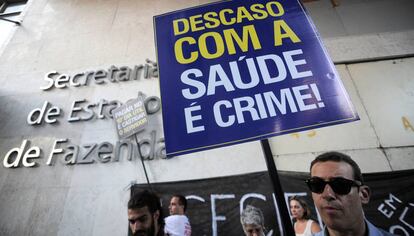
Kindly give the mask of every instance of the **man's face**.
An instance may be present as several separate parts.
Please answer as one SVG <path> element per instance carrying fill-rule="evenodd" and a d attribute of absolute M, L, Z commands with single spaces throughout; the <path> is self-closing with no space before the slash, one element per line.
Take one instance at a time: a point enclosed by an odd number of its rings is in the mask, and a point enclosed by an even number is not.
<path fill-rule="evenodd" d="M 158 211 L 153 214 L 151 214 L 147 206 L 144 206 L 146 207 L 135 209 L 128 209 L 128 219 L 130 228 L 134 236 L 155 236 L 156 234 L 156 229 L 158 229 L 158 225 L 157 221 L 159 216 L 159 212 Z"/>
<path fill-rule="evenodd" d="M 350 192 L 345 195 L 340 195 L 334 192 L 331 187 L 327 184 L 321 194 L 312 193 L 312 197 L 319 212 L 324 222 L 329 229 L 340 231 L 343 231 L 360 227 L 361 223 L 364 219 L 362 206 L 362 202 L 367 203 L 369 199 L 367 199 L 359 193 L 367 186 L 361 186 L 359 191 L 357 187 L 352 187 Z M 314 165 L 311 170 L 311 177 L 318 177 L 327 181 L 334 177 L 342 177 L 350 180 L 354 180 L 352 167 L 348 163 L 328 161 L 326 162 L 319 162 Z"/>
<path fill-rule="evenodd" d="M 183 206 L 179 204 L 179 198 L 177 197 L 172 197 L 170 201 L 169 207 L 169 211 L 170 215 L 179 215 L 184 214 L 184 208 Z"/>
<path fill-rule="evenodd" d="M 244 227 L 245 235 L 248 236 L 264 236 L 264 234 L 263 227 L 261 225 L 251 224 L 245 224 Z"/>

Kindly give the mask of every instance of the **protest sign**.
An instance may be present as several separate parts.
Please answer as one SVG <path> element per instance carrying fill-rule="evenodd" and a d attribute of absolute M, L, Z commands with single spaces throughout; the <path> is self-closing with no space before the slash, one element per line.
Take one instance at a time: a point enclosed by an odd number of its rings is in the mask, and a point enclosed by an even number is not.
<path fill-rule="evenodd" d="M 359 119 L 354 109 L 332 62 L 329 58 L 311 21 L 299 1 L 225 1 L 173 12 L 154 17 L 155 33 L 158 59 L 165 139 L 167 156 L 173 156 L 238 143 L 262 139 L 273 136 L 310 129 L 354 121 Z"/>
<path fill-rule="evenodd" d="M 141 98 L 137 98 L 129 101 L 123 105 L 113 110 L 112 112 L 116 126 L 118 135 L 120 139 L 126 138 L 144 129 L 148 123 L 147 114 L 145 108 L 144 103 Z"/>

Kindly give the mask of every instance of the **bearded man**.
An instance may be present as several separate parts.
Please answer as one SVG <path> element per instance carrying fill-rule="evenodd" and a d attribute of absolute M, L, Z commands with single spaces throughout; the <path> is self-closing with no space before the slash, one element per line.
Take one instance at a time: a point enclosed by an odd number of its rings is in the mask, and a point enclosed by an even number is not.
<path fill-rule="evenodd" d="M 161 207 L 160 198 L 154 193 L 145 190 L 133 194 L 130 199 L 128 203 L 128 219 L 131 232 L 133 236 L 164 236 L 164 226 Z"/>

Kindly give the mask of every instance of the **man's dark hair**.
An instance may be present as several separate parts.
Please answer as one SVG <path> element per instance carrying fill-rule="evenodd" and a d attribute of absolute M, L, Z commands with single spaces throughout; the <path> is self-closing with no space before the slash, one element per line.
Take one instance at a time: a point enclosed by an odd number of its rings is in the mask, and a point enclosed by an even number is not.
<path fill-rule="evenodd" d="M 361 171 L 357 163 L 349 156 L 345 154 L 338 152 L 326 152 L 316 157 L 311 163 L 310 170 L 312 169 L 313 165 L 319 162 L 325 162 L 329 161 L 338 162 L 344 162 L 348 164 L 352 167 L 353 170 L 354 180 L 358 180 L 362 183 L 364 182 L 363 179 Z"/>
<path fill-rule="evenodd" d="M 163 225 L 163 216 L 161 204 L 160 199 L 156 194 L 147 190 L 142 190 L 144 191 L 138 191 L 133 193 L 129 201 L 128 202 L 128 209 L 137 209 L 145 207 L 148 207 L 149 213 L 153 214 L 158 210 L 160 215 L 159 216 L 158 221 L 159 225 Z"/>
<path fill-rule="evenodd" d="M 184 207 L 184 212 L 186 212 L 187 206 L 187 202 L 186 198 L 183 195 L 177 194 L 176 194 L 171 197 L 175 197 L 179 199 L 178 200 L 179 205 L 185 206 Z"/>

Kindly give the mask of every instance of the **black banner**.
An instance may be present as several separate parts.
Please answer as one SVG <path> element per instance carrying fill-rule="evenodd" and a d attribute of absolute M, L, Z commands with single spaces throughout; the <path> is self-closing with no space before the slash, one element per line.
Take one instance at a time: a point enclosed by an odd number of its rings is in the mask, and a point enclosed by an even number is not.
<path fill-rule="evenodd" d="M 265 219 L 266 235 L 284 235 L 279 227 L 281 220 L 272 186 L 267 171 L 249 174 L 217 178 L 152 184 L 154 191 L 158 193 L 162 200 L 165 216 L 167 216 L 169 200 L 172 194 L 181 194 L 187 197 L 188 201 L 187 215 L 191 223 L 194 236 L 220 235 L 225 236 L 239 236 L 244 234 L 240 222 L 240 213 L 242 208 L 250 204 L 262 209 Z M 414 170 L 364 174 L 365 182 L 371 188 L 372 194 L 370 203 L 364 207 L 366 218 L 377 226 L 398 235 L 414 235 Z M 288 205 L 287 198 L 293 195 L 300 195 L 304 196 L 312 210 L 312 218 L 320 222 L 320 218 L 315 210 L 311 195 L 303 181 L 310 175 L 306 173 L 278 171 L 285 195 L 285 201 Z M 144 188 L 148 188 L 148 185 L 133 185 L 132 192 Z"/>

